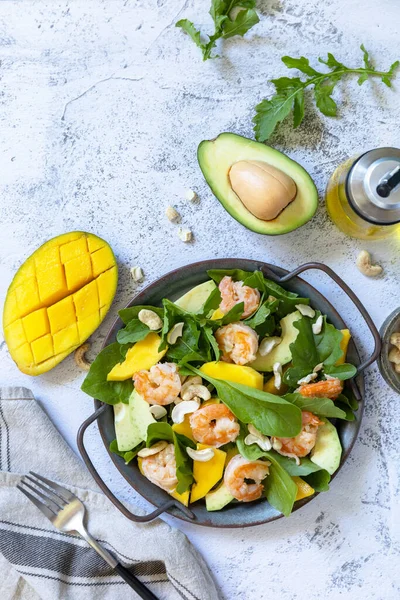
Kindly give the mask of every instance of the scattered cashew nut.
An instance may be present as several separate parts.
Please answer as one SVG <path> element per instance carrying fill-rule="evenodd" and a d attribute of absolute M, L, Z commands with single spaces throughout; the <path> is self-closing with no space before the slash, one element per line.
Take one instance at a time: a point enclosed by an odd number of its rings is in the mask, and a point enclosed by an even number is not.
<path fill-rule="evenodd" d="M 281 363 L 277 362 L 273 365 L 274 380 L 274 384 L 275 388 L 279 390 L 281 386 L 282 380 L 282 367 Z"/>
<path fill-rule="evenodd" d="M 139 451 L 137 455 L 142 458 L 145 458 L 156 454 L 160 452 L 165 449 L 168 445 L 168 441 L 159 441 L 151 447 L 149 448 L 144 448 Z"/>
<path fill-rule="evenodd" d="M 364 275 L 368 277 L 376 277 L 383 272 L 383 268 L 378 264 L 373 265 L 371 262 L 371 256 L 369 252 L 364 250 L 359 253 L 356 261 L 356 265 L 360 272 Z"/>
<path fill-rule="evenodd" d="M 161 419 L 165 416 L 167 415 L 167 411 L 164 406 L 158 405 L 153 405 L 151 406 L 150 406 L 149 410 L 153 417 L 157 420 Z"/>
<path fill-rule="evenodd" d="M 130 269 L 131 276 L 134 282 L 137 283 L 142 281 L 144 277 L 144 275 L 143 271 L 140 266 L 135 266 Z"/>
<path fill-rule="evenodd" d="M 390 342 L 394 347 L 390 351 L 388 356 L 389 360 L 393 365 L 394 371 L 400 375 L 400 332 L 394 332 L 390 337 Z"/>
<path fill-rule="evenodd" d="M 180 222 L 181 218 L 179 213 L 178 213 L 174 207 L 170 206 L 168 206 L 165 212 L 168 219 L 172 222 L 176 223 Z"/>
<path fill-rule="evenodd" d="M 211 394 L 207 387 L 203 385 L 199 384 L 191 384 L 187 386 L 183 386 L 183 392 L 181 389 L 181 398 L 185 401 L 191 400 L 195 398 L 199 398 L 205 401 L 211 399 Z"/>
<path fill-rule="evenodd" d="M 155 331 L 161 329 L 163 325 L 163 321 L 154 311 L 147 309 L 143 309 L 139 311 L 138 316 L 139 321 L 146 325 L 150 330 Z"/>
<path fill-rule="evenodd" d="M 178 232 L 178 236 L 180 239 L 182 241 L 186 243 L 191 241 L 193 236 L 191 230 L 187 228 L 183 227 L 179 227 Z"/>
<path fill-rule="evenodd" d="M 283 338 L 279 337 L 273 336 L 275 337 L 265 337 L 261 342 L 259 346 L 259 353 L 261 356 L 265 356 L 269 354 L 275 346 L 279 345 L 281 343 L 282 339 Z"/>
<path fill-rule="evenodd" d="M 75 362 L 78 367 L 79 368 L 84 371 L 90 371 L 91 362 L 86 358 L 86 354 L 90 348 L 90 343 L 86 342 L 76 349 L 74 355 Z"/>
<path fill-rule="evenodd" d="M 314 324 L 312 324 L 312 330 L 314 335 L 316 335 L 320 334 L 322 329 L 323 323 L 323 317 L 324 316 L 320 315 L 319 316 Z"/>
<path fill-rule="evenodd" d="M 169 345 L 172 345 L 176 343 L 179 337 L 181 337 L 183 333 L 184 322 L 180 322 L 175 324 L 169 332 L 167 336 L 167 341 Z"/>
<path fill-rule="evenodd" d="M 213 448 L 208 448 L 201 450 L 195 450 L 189 447 L 186 447 L 186 451 L 190 458 L 191 458 L 195 461 L 202 462 L 206 462 L 210 460 L 214 457 L 215 452 Z"/>
<path fill-rule="evenodd" d="M 298 386 L 299 385 L 302 385 L 307 384 L 315 380 L 318 376 L 318 372 L 313 372 L 302 378 L 297 381 Z"/>
<path fill-rule="evenodd" d="M 183 401 L 175 405 L 171 413 L 171 417 L 172 421 L 176 424 L 180 424 L 184 422 L 185 416 L 186 414 L 190 414 L 198 410 L 200 405 L 200 400 L 193 400 L 187 401 Z"/>

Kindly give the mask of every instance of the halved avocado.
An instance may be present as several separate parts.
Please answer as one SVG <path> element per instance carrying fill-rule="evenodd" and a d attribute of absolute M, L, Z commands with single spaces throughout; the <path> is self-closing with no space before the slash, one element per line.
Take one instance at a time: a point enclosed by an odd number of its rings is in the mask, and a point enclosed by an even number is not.
<path fill-rule="evenodd" d="M 311 219 L 315 213 L 318 205 L 318 193 L 313 181 L 304 168 L 281 152 L 263 144 L 232 133 L 222 133 L 215 139 L 202 141 L 198 148 L 198 160 L 200 167 L 207 182 L 214 194 L 231 216 L 250 230 L 267 235 L 278 235 L 286 233 L 298 228 Z M 259 161 L 278 169 L 290 177 L 295 183 L 297 190 L 295 198 L 273 220 L 263 220 L 257 217 L 249 211 L 232 188 L 229 176 L 231 167 L 239 161 Z"/>

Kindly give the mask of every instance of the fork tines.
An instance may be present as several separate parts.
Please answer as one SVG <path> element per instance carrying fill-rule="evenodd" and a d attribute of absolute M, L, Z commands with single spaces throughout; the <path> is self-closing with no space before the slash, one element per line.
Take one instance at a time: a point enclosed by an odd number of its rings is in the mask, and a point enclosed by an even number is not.
<path fill-rule="evenodd" d="M 65 488 L 51 481 L 40 475 L 30 471 L 30 474 L 23 477 L 17 487 L 31 502 L 36 505 L 48 519 L 53 520 L 56 515 L 71 501 L 75 499 L 75 495 Z M 34 496 L 28 489 L 34 492 Z"/>

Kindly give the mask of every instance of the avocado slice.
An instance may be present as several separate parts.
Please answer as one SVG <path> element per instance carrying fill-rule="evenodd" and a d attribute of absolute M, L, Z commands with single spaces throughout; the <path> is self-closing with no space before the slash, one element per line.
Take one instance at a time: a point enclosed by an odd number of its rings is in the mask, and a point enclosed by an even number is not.
<path fill-rule="evenodd" d="M 207 511 L 215 511 L 220 510 L 232 501 L 234 498 L 230 493 L 224 483 L 222 482 L 218 488 L 213 491 L 208 493 L 205 497 Z"/>
<path fill-rule="evenodd" d="M 316 443 L 311 453 L 311 461 L 332 475 L 338 468 L 340 464 L 342 449 L 339 437 L 336 428 L 329 420 L 320 417 L 320 419 L 324 421 L 324 424 L 318 427 L 317 434 Z"/>
<path fill-rule="evenodd" d="M 258 233 L 269 235 L 278 235 L 286 233 L 298 228 L 311 219 L 315 213 L 318 205 L 318 193 L 313 181 L 304 168 L 284 154 L 266 145 L 232 133 L 221 133 L 216 139 L 201 141 L 198 150 L 198 161 L 203 174 L 207 182 L 214 194 L 231 216 L 247 228 Z M 258 218 L 247 209 L 237 194 L 233 191 L 229 175 L 231 167 L 239 161 L 259 161 L 278 169 L 291 178 L 295 183 L 297 190 L 295 199 L 288 204 L 277 217 L 271 220 L 263 220 Z"/>
<path fill-rule="evenodd" d="M 261 356 L 258 352 L 255 361 L 247 365 L 258 371 L 267 372 L 273 371 L 273 365 L 278 362 L 282 365 L 284 365 L 290 362 L 292 358 L 290 346 L 296 339 L 299 332 L 297 328 L 294 327 L 294 323 L 303 317 L 302 316 L 299 311 L 295 311 L 281 319 L 280 323 L 282 330 L 282 339 L 281 343 L 265 356 Z"/>
<path fill-rule="evenodd" d="M 211 280 L 210 280 L 198 285 L 190 290 L 185 294 L 174 302 L 177 306 L 186 311 L 192 313 L 196 313 L 200 312 L 211 293 L 216 287 L 216 284 Z"/>
<path fill-rule="evenodd" d="M 155 422 L 155 420 L 150 411 L 150 405 L 134 390 L 129 399 L 129 405 L 122 403 L 114 404 L 114 423 L 118 449 L 120 451 L 128 451 L 135 447 L 140 443 L 146 439 L 148 425 Z"/>

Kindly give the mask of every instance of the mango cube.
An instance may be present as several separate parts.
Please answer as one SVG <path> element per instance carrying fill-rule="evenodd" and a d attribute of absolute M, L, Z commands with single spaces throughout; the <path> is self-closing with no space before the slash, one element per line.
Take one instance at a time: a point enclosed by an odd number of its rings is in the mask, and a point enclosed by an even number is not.
<path fill-rule="evenodd" d="M 315 491 L 308 483 L 298 476 L 292 476 L 292 479 L 295 483 L 297 487 L 297 494 L 295 500 L 296 501 L 297 501 L 310 496 L 314 494 L 316 492 Z"/>
<path fill-rule="evenodd" d="M 177 433 L 185 436 L 193 441 L 195 441 L 190 424 L 190 415 L 189 414 L 185 415 L 184 420 L 182 423 L 176 423 L 172 425 L 172 429 Z M 206 403 L 203 403 L 203 407 L 204 405 Z"/>
<path fill-rule="evenodd" d="M 183 494 L 179 494 L 176 490 L 172 490 L 174 491 L 169 492 L 172 497 L 180 502 L 185 506 L 188 506 L 189 502 L 190 492 L 189 490 L 185 491 Z"/>
<path fill-rule="evenodd" d="M 3 321 L 5 339 L 12 357 L 22 372 L 31 375 L 37 375 L 47 371 L 55 366 L 92 334 L 106 314 L 111 304 L 116 291 L 118 274 L 114 255 L 105 241 L 91 234 L 77 231 L 64 234 L 48 241 L 27 259 L 17 272 L 8 290 L 4 306 Z M 105 271 L 99 284 L 92 272 L 92 262 L 91 253 L 103 252 L 95 260 L 97 266 Z M 102 305 L 99 311 L 99 294 Z"/>
<path fill-rule="evenodd" d="M 96 277 L 105 271 L 109 269 L 115 265 L 115 259 L 112 251 L 109 246 L 105 246 L 91 254 L 92 265 L 93 269 L 93 276 Z"/>
<path fill-rule="evenodd" d="M 340 365 L 345 363 L 348 346 L 349 343 L 351 338 L 351 334 L 349 330 L 348 329 L 345 329 L 341 330 L 342 335 L 342 339 L 340 343 L 340 347 L 343 352 L 343 355 L 337 360 L 336 365 Z"/>
<path fill-rule="evenodd" d="M 263 389 L 263 376 L 251 367 L 227 363 L 220 361 L 214 361 L 203 364 L 200 370 L 210 377 L 217 379 L 239 383 L 251 387 L 261 390 Z"/>
<path fill-rule="evenodd" d="M 135 373 L 141 370 L 147 370 L 160 361 L 167 351 L 167 349 L 160 352 L 158 350 L 161 340 L 158 334 L 151 332 L 142 340 L 133 345 L 128 351 L 124 361 L 114 366 L 107 376 L 107 381 L 123 381 L 132 378 Z"/>

